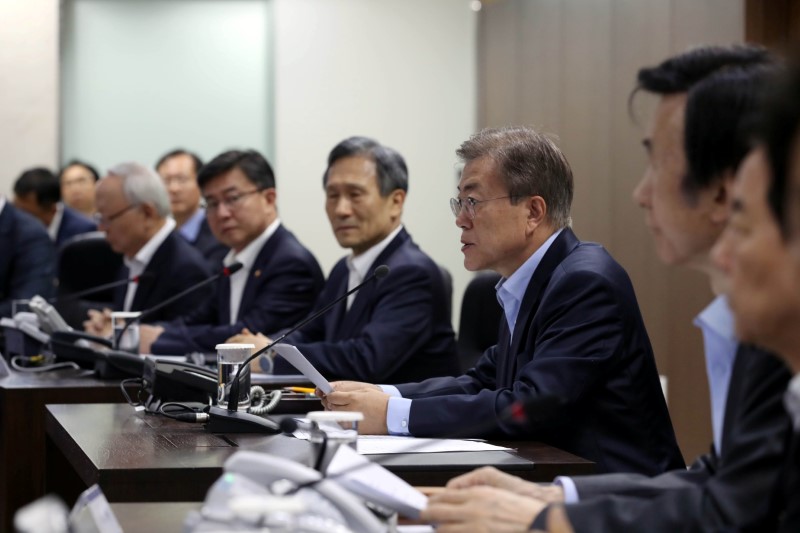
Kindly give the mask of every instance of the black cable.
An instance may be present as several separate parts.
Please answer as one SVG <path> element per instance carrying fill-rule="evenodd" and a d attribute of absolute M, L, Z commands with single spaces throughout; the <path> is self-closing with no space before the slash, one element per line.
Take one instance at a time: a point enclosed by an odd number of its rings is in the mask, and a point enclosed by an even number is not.
<path fill-rule="evenodd" d="M 122 393 L 129 405 L 136 407 L 143 405 L 140 397 L 139 397 L 144 386 L 144 382 L 143 378 L 128 378 L 124 379 L 120 382 L 120 386 Z M 125 387 L 134 384 L 138 384 L 140 388 L 137 397 L 139 401 L 135 403 L 130 397 Z"/>
<path fill-rule="evenodd" d="M 198 411 L 194 408 L 185 404 L 178 402 L 165 402 L 159 408 L 159 413 L 169 418 L 185 422 L 205 422 L 208 418 L 208 414 L 202 411 Z M 170 406 L 178 406 L 183 412 L 179 412 L 173 411 L 169 412 L 164 409 Z"/>

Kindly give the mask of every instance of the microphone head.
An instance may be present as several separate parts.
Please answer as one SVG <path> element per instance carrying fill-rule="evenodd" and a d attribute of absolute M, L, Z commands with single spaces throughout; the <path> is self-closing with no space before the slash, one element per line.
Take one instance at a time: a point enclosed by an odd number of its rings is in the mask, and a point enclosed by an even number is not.
<path fill-rule="evenodd" d="M 243 268 L 243 263 L 237 262 L 223 268 L 222 273 L 225 276 L 230 276 L 237 272 Z"/>
<path fill-rule="evenodd" d="M 373 273 L 376 279 L 381 279 L 385 277 L 389 274 L 390 270 L 390 269 L 386 264 L 376 267 Z"/>
<path fill-rule="evenodd" d="M 288 417 L 281 420 L 279 424 L 280 429 L 283 433 L 287 434 L 291 434 L 298 429 L 298 424 L 294 418 Z"/>

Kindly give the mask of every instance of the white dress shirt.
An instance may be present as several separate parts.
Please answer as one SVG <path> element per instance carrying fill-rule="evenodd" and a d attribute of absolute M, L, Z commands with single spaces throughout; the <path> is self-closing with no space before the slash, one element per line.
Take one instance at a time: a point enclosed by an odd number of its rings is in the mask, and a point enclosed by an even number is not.
<path fill-rule="evenodd" d="M 124 257 L 123 260 L 129 271 L 129 278 L 140 276 L 145 270 L 155 253 L 174 229 L 176 224 L 171 218 L 167 218 L 163 226 L 136 254 L 133 258 Z M 132 282 L 127 284 L 127 289 L 123 311 L 130 311 L 139 284 Z"/>
<path fill-rule="evenodd" d="M 402 223 L 380 242 L 358 256 L 351 255 L 346 258 L 346 264 L 349 270 L 348 287 L 348 291 L 351 290 L 361 283 L 367 277 L 369 269 L 378 257 L 403 228 Z M 349 310 L 357 293 L 353 293 L 348 296 L 347 301 L 347 309 Z"/>
<path fill-rule="evenodd" d="M 56 212 L 47 230 L 51 240 L 56 241 L 60 227 L 63 217 L 64 207 L 63 203 L 59 202 L 56 205 Z"/>

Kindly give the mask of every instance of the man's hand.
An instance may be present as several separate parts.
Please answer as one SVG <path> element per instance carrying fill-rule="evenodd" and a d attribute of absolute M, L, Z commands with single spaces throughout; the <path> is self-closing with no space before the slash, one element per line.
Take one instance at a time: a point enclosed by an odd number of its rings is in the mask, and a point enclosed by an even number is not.
<path fill-rule="evenodd" d="M 160 326 L 145 325 L 143 324 L 139 326 L 140 343 L 139 352 L 141 354 L 148 354 L 152 353 L 152 345 L 159 337 L 164 332 L 164 328 Z"/>
<path fill-rule="evenodd" d="M 493 467 L 483 467 L 452 479 L 447 484 L 447 488 L 462 489 L 477 486 L 488 486 L 506 490 L 524 496 L 532 498 L 548 503 L 558 503 L 564 501 L 564 495 L 563 488 L 557 485 L 542 485 L 524 480 L 516 476 L 510 475 L 500 471 Z"/>
<path fill-rule="evenodd" d="M 255 347 L 253 353 L 260 350 L 268 345 L 272 342 L 272 339 L 260 333 L 254 334 L 247 328 L 243 328 L 241 332 L 227 339 L 225 343 L 244 344 L 253 344 Z M 261 373 L 263 371 L 258 357 L 250 362 L 251 372 Z"/>
<path fill-rule="evenodd" d="M 344 391 L 337 388 L 343 383 L 355 383 L 353 382 L 335 382 L 334 391 L 324 396 L 322 400 L 326 410 L 337 411 L 359 411 L 363 413 L 364 419 L 358 426 L 359 433 L 374 435 L 387 435 L 388 431 L 386 419 L 390 395 L 383 392 L 375 386 L 349 391 Z"/>
<path fill-rule="evenodd" d="M 102 311 L 92 309 L 88 311 L 88 320 L 83 322 L 84 331 L 94 335 L 106 338 L 110 338 L 112 333 L 111 310 L 105 307 Z"/>
<path fill-rule="evenodd" d="M 533 521 L 546 505 L 544 502 L 522 496 L 497 488 L 485 486 L 477 486 L 464 489 L 449 489 L 429 499 L 427 508 L 420 515 L 421 520 L 435 524 L 437 533 L 468 532 L 527 532 Z"/>

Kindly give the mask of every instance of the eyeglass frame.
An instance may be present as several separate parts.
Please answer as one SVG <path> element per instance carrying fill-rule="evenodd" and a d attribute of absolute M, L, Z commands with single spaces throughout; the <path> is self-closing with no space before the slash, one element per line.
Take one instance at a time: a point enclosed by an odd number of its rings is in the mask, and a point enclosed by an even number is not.
<path fill-rule="evenodd" d="M 107 226 L 112 222 L 127 212 L 132 209 L 140 206 L 141 204 L 134 203 L 129 205 L 113 214 L 106 217 L 102 216 L 98 211 L 98 213 L 94 213 L 93 217 L 98 226 L 102 225 Z"/>
<path fill-rule="evenodd" d="M 216 213 L 220 205 L 224 205 L 228 210 L 232 210 L 233 208 L 238 206 L 241 201 L 246 197 L 253 194 L 261 192 L 266 189 L 262 188 L 257 188 L 249 191 L 238 193 L 233 196 L 224 197 L 220 200 L 208 199 L 204 197 L 201 200 L 201 207 L 208 211 Z"/>
<path fill-rule="evenodd" d="M 516 197 L 513 194 L 499 197 L 482 200 L 477 200 L 469 196 L 463 199 L 459 198 L 451 198 L 449 202 L 452 212 L 456 218 L 461 214 L 462 210 L 465 210 L 470 219 L 474 219 L 476 212 L 475 207 L 479 204 L 495 200 L 504 199 L 512 199 Z"/>

